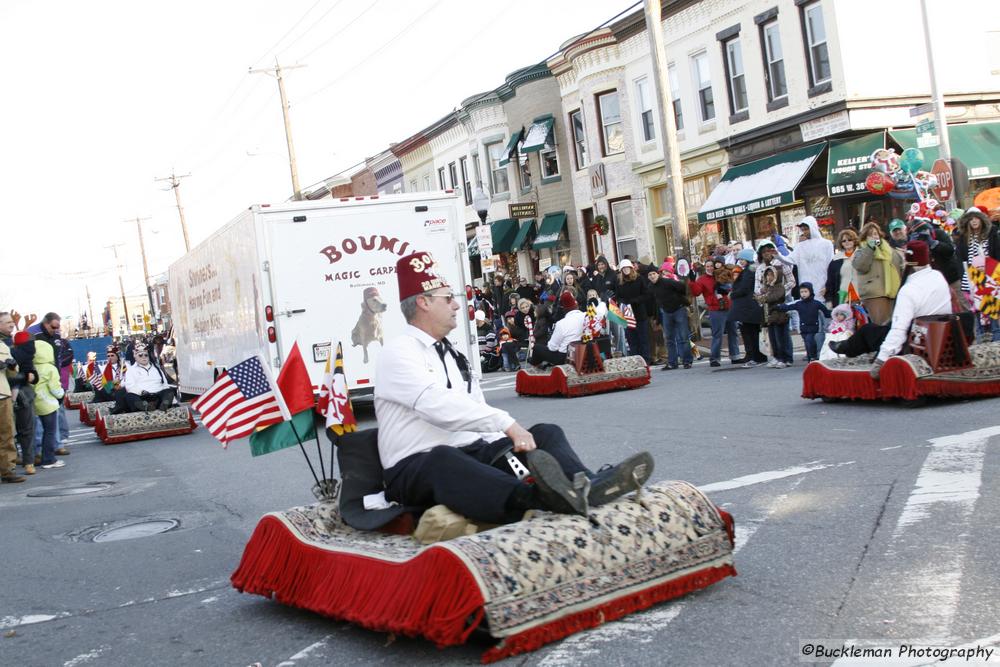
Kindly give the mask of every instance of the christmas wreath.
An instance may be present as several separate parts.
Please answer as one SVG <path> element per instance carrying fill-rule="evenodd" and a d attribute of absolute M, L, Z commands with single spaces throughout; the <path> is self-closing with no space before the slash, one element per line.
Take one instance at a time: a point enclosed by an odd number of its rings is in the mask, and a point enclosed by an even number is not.
<path fill-rule="evenodd" d="M 601 235 L 606 235 L 609 230 L 609 221 L 606 215 L 601 214 L 596 216 L 592 225 L 592 230 L 597 232 Z"/>

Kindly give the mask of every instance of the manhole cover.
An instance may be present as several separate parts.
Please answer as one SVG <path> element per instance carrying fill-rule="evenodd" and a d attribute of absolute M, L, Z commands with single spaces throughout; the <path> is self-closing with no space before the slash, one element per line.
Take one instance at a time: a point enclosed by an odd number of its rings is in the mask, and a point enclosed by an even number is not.
<path fill-rule="evenodd" d="M 87 484 L 46 489 L 41 489 L 27 493 L 27 497 L 59 497 L 80 495 L 94 493 L 106 490 L 112 487 L 113 482 L 95 482 Z"/>
<path fill-rule="evenodd" d="M 140 538 L 167 532 L 180 525 L 179 521 L 175 519 L 152 519 L 137 522 L 122 526 L 111 528 L 100 532 L 92 538 L 92 542 L 106 542 Z"/>

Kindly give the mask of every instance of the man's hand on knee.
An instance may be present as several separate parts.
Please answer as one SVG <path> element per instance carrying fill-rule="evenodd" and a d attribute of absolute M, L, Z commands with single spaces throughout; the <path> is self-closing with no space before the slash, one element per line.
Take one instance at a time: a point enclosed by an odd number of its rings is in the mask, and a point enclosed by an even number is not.
<path fill-rule="evenodd" d="M 533 450 L 537 448 L 533 435 L 527 430 L 515 422 L 504 433 L 513 441 L 513 447 L 515 452 L 525 452 Z"/>

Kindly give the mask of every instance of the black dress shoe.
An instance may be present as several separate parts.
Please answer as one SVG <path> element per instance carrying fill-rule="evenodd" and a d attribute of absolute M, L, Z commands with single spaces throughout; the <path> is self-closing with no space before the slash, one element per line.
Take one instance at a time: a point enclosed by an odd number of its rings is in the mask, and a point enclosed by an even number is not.
<path fill-rule="evenodd" d="M 721 365 L 720 361 L 716 360 L 711 360 L 710 362 L 710 366 L 713 367 L 720 367 Z"/>
<path fill-rule="evenodd" d="M 836 354 L 846 354 L 844 347 L 846 346 L 847 341 L 845 340 L 843 341 L 832 341 L 828 343 L 829 348 Z"/>
<path fill-rule="evenodd" d="M 627 493 L 638 489 L 649 479 L 654 467 L 654 460 L 648 452 L 641 452 L 626 459 L 617 465 L 604 467 L 590 480 L 591 486 L 588 496 L 588 503 L 592 506 L 600 506 L 618 498 Z"/>
<path fill-rule="evenodd" d="M 745 363 L 745 362 L 749 360 L 745 357 L 739 357 L 741 358 L 731 359 L 731 364 L 736 365 Z"/>
<path fill-rule="evenodd" d="M 536 449 L 526 453 L 526 461 L 535 483 L 541 502 L 546 510 L 558 513 L 586 516 L 588 511 L 588 493 L 590 489 L 590 482 L 583 472 L 578 473 L 572 481 L 568 479 L 558 462 L 552 455 L 544 451 Z"/>
<path fill-rule="evenodd" d="M 676 365 L 672 365 L 666 364 L 661 367 L 662 371 L 674 370 L 678 368 L 678 366 Z"/>

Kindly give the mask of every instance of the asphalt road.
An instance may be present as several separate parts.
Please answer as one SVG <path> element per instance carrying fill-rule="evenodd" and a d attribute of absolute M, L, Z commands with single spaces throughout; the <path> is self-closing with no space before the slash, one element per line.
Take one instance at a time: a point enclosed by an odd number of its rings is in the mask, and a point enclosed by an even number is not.
<path fill-rule="evenodd" d="M 656 456 L 654 480 L 683 479 L 697 484 L 737 519 L 737 578 L 507 661 L 535 665 L 746 665 L 799 663 L 802 642 L 883 639 L 894 645 L 907 640 L 948 646 L 1000 644 L 998 556 L 1000 552 L 1000 457 L 997 400 L 939 403 L 912 410 L 889 404 L 827 404 L 799 399 L 801 369 L 710 369 L 703 363 L 688 371 L 654 372 L 653 384 L 640 390 L 567 400 L 516 397 L 512 375 L 492 375 L 484 381 L 488 399 L 526 424 L 550 420 L 563 426 L 585 460 L 594 467 L 646 448 Z M 40 473 L 25 484 L 0 486 L 0 530 L 5 580 L 0 597 L 0 664 L 13 666 L 152 665 L 410 665 L 477 664 L 484 646 L 475 644 L 439 651 L 427 642 L 371 632 L 233 590 L 228 579 L 257 520 L 265 512 L 310 502 L 311 476 L 296 448 L 253 459 L 243 441 L 224 451 L 202 428 L 190 436 L 102 447 L 88 428 L 74 425 L 68 466 Z M 96 532 L 143 518 L 180 520 L 177 529 L 127 541 L 94 542 Z M 104 491 L 73 497 L 26 497 L 42 488 L 107 481 Z"/>

